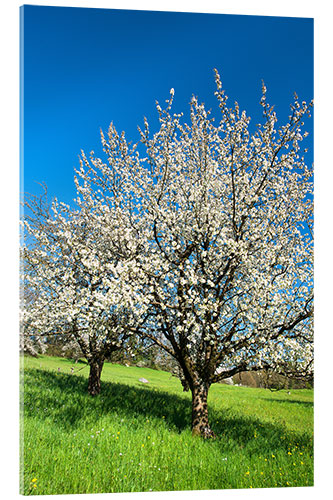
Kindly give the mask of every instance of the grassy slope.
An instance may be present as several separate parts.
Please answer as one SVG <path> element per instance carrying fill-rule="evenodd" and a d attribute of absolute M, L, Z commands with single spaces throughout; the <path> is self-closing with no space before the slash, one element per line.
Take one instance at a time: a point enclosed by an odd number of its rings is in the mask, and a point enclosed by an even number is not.
<path fill-rule="evenodd" d="M 70 371 L 72 364 L 66 359 L 41 357 L 37 359 L 25 358 L 24 411 L 24 435 L 23 460 L 24 478 L 22 490 L 24 494 L 96 493 L 107 492 L 186 490 L 289 486 L 307 486 L 313 484 L 313 390 L 292 390 L 290 396 L 286 391 L 272 392 L 268 390 L 229 386 L 217 384 L 211 387 L 208 400 L 211 425 L 220 438 L 214 441 L 205 441 L 199 438 L 192 438 L 190 429 L 191 411 L 190 393 L 183 393 L 180 382 L 165 372 L 133 367 L 105 364 L 102 375 L 102 394 L 92 399 L 86 392 L 88 367 L 80 363 L 76 364 L 74 376 Z M 149 385 L 138 382 L 141 377 L 148 379 Z"/>

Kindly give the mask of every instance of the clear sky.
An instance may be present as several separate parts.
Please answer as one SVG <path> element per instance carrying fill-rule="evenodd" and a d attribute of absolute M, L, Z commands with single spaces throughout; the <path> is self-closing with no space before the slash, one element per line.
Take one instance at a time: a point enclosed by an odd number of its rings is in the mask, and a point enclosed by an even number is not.
<path fill-rule="evenodd" d="M 125 130 L 127 139 L 135 142 L 139 140 L 137 125 L 143 125 L 144 115 L 153 125 L 156 119 L 155 100 L 162 102 L 169 97 L 170 87 L 175 89 L 174 112 L 187 111 L 189 102 L 193 93 L 210 108 L 217 111 L 214 95 L 215 87 L 213 68 L 217 67 L 231 104 L 236 100 L 256 124 L 261 120 L 259 101 L 262 78 L 268 89 L 267 99 L 275 108 L 281 120 L 287 118 L 294 90 L 303 101 L 313 98 L 313 19 L 299 18 L 118 10 L 59 7 L 23 6 L 21 10 L 21 55 L 22 137 L 23 191 L 37 194 L 41 191 L 36 182 L 46 182 L 51 197 L 55 196 L 68 203 L 74 198 L 73 168 L 78 166 L 78 156 L 81 150 L 100 152 L 99 128 L 106 130 L 112 120 L 118 131 Z M 309 160 L 312 161 L 311 142 Z M 310 122 L 307 130 L 313 131 Z"/>

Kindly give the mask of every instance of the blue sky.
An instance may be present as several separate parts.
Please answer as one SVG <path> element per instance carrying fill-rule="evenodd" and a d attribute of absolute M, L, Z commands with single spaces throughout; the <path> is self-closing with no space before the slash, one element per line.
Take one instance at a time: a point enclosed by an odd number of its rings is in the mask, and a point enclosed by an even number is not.
<path fill-rule="evenodd" d="M 261 119 L 259 103 L 263 78 L 268 89 L 268 101 L 273 104 L 281 120 L 287 117 L 294 90 L 304 101 L 313 98 L 313 19 L 299 18 L 141 11 L 52 7 L 24 6 L 21 10 L 21 84 L 22 106 L 21 110 L 22 140 L 22 191 L 33 193 L 42 192 L 36 182 L 46 182 L 51 197 L 55 196 L 68 203 L 74 198 L 73 168 L 78 166 L 78 156 L 81 150 L 100 152 L 99 128 L 106 130 L 112 120 L 118 131 L 125 130 L 128 140 L 138 141 L 137 125 L 142 125 L 144 115 L 153 125 L 156 119 L 155 100 L 162 102 L 168 98 L 170 87 L 175 89 L 174 111 L 186 111 L 193 93 L 210 108 L 217 111 L 214 95 L 215 86 L 213 68 L 218 69 L 231 104 L 236 99 L 257 124 Z M 312 161 L 311 147 L 308 161 Z M 310 122 L 307 130 L 312 131 Z"/>

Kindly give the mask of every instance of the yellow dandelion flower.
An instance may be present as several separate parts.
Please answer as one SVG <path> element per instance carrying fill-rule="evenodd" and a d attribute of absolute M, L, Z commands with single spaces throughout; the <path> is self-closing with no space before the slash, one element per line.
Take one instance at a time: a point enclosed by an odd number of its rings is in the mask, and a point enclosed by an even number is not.
<path fill-rule="evenodd" d="M 36 482 L 37 480 L 37 478 L 33 478 L 32 481 L 32 482 Z"/>

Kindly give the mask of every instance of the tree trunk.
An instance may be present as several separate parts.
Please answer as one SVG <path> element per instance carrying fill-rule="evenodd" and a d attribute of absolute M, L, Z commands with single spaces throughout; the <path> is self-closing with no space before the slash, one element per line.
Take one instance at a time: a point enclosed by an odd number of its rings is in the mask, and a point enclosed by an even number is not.
<path fill-rule="evenodd" d="M 203 382 L 193 385 L 192 392 L 192 436 L 200 436 L 206 438 L 215 438 L 216 436 L 212 430 L 209 425 L 208 418 L 208 413 L 207 402 L 208 392 L 209 386 Z"/>
<path fill-rule="evenodd" d="M 90 369 L 88 385 L 88 391 L 90 395 L 94 396 L 99 394 L 101 389 L 100 379 L 104 361 L 103 359 L 94 359 L 89 362 Z"/>

